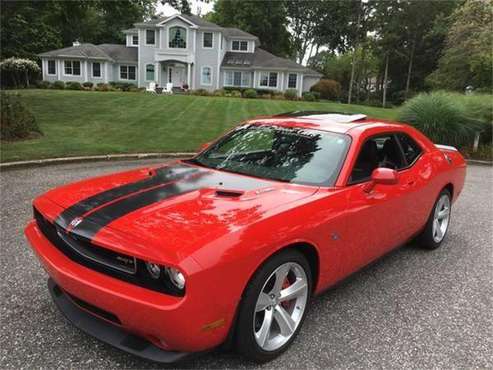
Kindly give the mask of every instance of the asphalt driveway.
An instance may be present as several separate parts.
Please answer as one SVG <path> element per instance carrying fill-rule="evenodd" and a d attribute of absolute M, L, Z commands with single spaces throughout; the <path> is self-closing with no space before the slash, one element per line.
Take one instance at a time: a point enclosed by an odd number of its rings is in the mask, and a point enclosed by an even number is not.
<path fill-rule="evenodd" d="M 493 168 L 470 166 L 463 194 L 453 208 L 452 222 L 447 239 L 439 250 L 428 252 L 409 245 L 399 249 L 314 300 L 302 331 L 292 347 L 283 356 L 261 367 L 275 368 L 493 368 Z M 158 366 L 116 350 L 89 337 L 68 324 L 52 303 L 46 287 L 46 276 L 23 237 L 23 227 L 31 217 L 31 200 L 37 195 L 55 186 L 86 177 L 156 162 L 108 162 L 65 165 L 8 171 L 0 174 L 0 241 L 1 320 L 0 333 L 0 368 L 52 368 L 56 367 L 85 368 L 145 368 Z M 210 353 L 179 366 L 189 368 L 241 368 L 258 366 L 229 353 Z"/>

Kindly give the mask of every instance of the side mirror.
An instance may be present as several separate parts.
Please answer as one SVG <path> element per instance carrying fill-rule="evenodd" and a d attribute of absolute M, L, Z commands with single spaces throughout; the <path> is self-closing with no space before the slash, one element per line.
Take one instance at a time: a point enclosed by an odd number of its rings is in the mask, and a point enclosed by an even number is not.
<path fill-rule="evenodd" d="M 365 186 L 364 191 L 368 193 L 373 189 L 375 185 L 379 184 L 386 185 L 394 185 L 398 183 L 398 172 L 395 170 L 387 168 L 376 168 L 372 173 L 371 177 L 371 181 Z"/>
<path fill-rule="evenodd" d="M 209 142 L 202 144 L 199 149 L 199 152 L 201 152 L 208 148 L 209 147 L 211 143 Z"/>

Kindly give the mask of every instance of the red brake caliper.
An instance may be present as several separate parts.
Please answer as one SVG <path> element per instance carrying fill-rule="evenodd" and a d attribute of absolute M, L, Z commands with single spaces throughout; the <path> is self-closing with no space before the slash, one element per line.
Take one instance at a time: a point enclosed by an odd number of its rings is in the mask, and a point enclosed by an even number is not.
<path fill-rule="evenodd" d="M 289 309 L 292 305 L 294 302 L 294 300 L 290 300 L 292 301 L 287 301 L 281 302 L 281 306 L 286 309 Z M 288 277 L 286 277 L 282 285 L 282 289 L 288 288 L 291 284 L 288 279 Z"/>

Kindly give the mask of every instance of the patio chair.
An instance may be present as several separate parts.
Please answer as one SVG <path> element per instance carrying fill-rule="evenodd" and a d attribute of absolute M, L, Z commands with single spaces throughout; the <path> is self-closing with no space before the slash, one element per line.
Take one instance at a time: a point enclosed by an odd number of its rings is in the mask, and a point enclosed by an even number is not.
<path fill-rule="evenodd" d="M 148 87 L 146 88 L 146 92 L 148 92 L 156 94 L 156 83 L 154 82 L 150 82 Z"/>
<path fill-rule="evenodd" d="M 168 94 L 173 94 L 173 85 L 172 83 L 168 83 L 167 82 L 166 87 L 163 91 L 163 93 Z"/>

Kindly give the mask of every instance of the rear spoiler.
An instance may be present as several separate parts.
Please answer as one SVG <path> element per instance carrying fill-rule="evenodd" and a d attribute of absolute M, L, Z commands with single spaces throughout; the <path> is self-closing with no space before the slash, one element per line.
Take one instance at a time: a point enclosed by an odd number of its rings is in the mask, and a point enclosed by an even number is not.
<path fill-rule="evenodd" d="M 458 149 L 452 146 L 437 144 L 435 144 L 436 147 L 441 150 L 455 151 L 458 152 Z"/>

